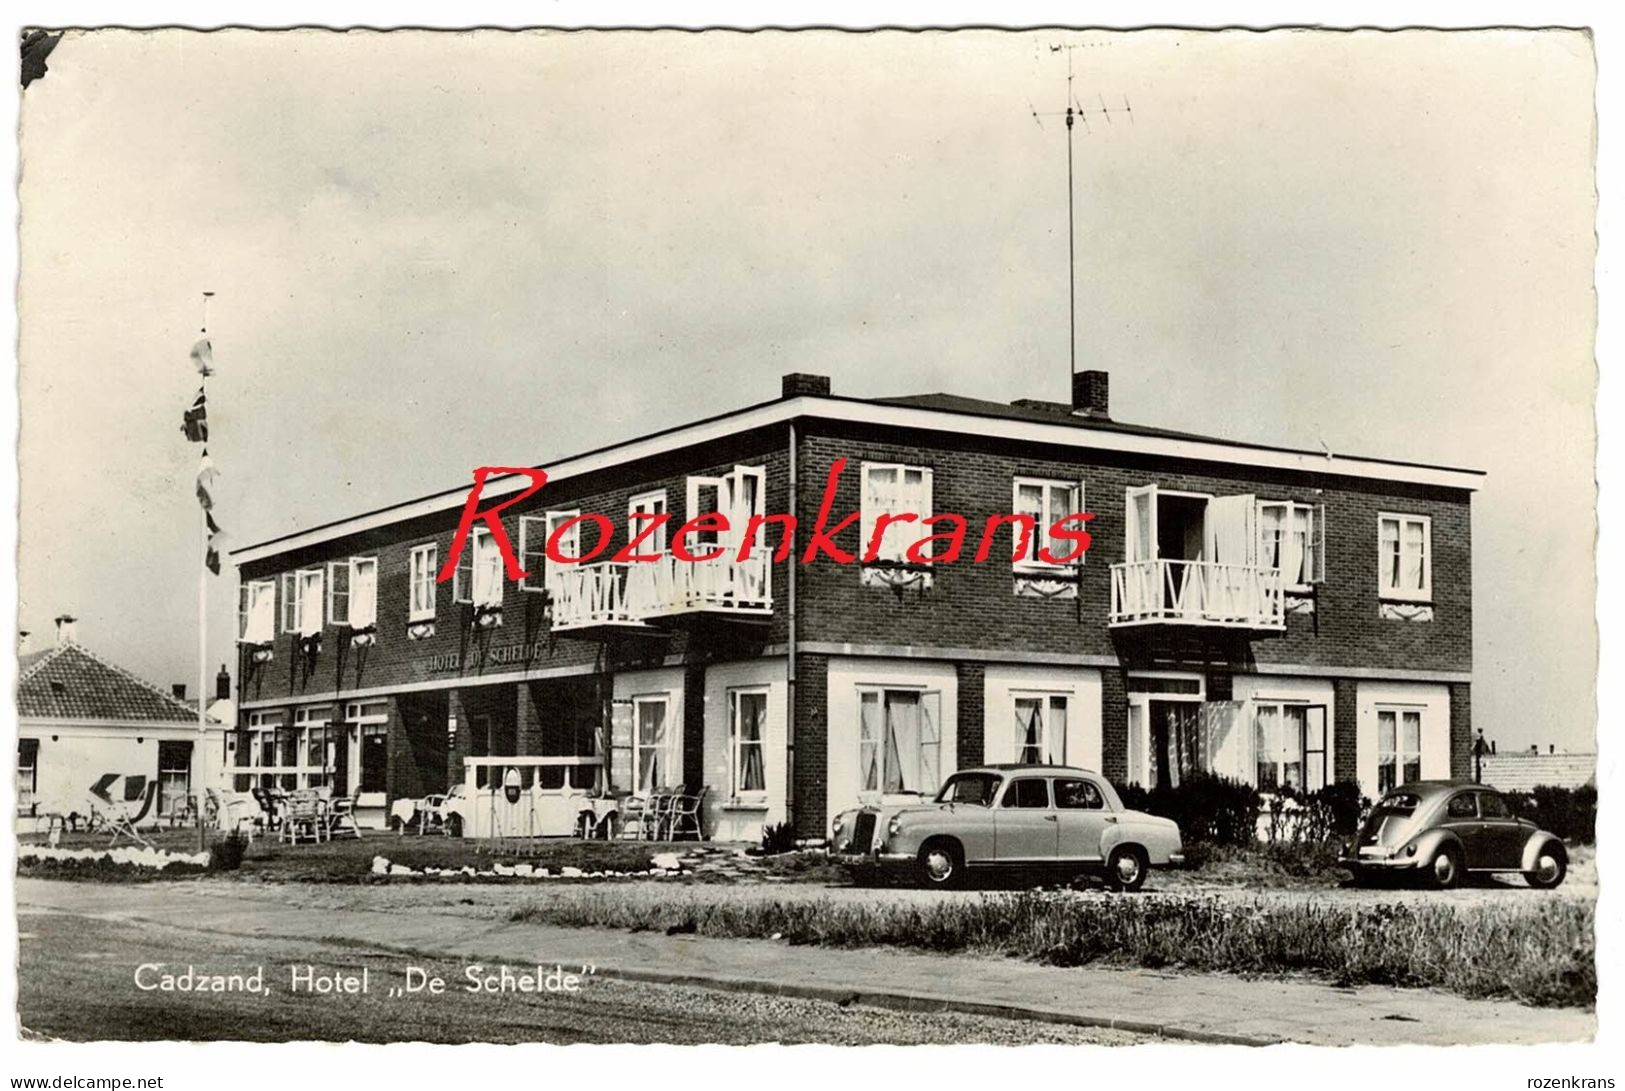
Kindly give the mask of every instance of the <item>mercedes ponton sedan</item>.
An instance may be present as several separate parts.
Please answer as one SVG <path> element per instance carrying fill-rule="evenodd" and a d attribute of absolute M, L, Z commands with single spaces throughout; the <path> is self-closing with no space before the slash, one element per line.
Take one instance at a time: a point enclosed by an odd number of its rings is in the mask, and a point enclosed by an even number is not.
<path fill-rule="evenodd" d="M 1111 784 L 1097 773 L 1070 767 L 1030 765 L 992 765 L 959 771 L 948 778 L 932 801 L 899 806 L 854 808 L 835 817 L 831 827 L 831 852 L 860 868 L 912 875 L 927 886 L 957 886 L 968 870 L 1002 868 L 1098 874 L 1117 890 L 1138 891 L 1152 867 L 1181 866 L 1184 861 L 1180 831 L 1173 821 L 1125 808 Z"/>
<path fill-rule="evenodd" d="M 1531 822 L 1514 816 L 1504 798 L 1494 790 L 1470 781 L 1421 781 L 1402 785 L 1388 792 L 1377 803 L 1339 863 L 1359 881 L 1394 873 L 1418 876 L 1440 889 L 1457 886 L 1467 875 L 1521 872 L 1532 887 L 1553 888 L 1563 881 L 1569 861 L 1562 840 Z"/>

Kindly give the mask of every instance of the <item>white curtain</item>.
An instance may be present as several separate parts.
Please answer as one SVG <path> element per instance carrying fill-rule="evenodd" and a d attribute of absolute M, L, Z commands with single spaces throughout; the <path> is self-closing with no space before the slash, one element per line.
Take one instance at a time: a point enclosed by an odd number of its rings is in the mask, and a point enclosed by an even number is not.
<path fill-rule="evenodd" d="M 1049 704 L 1048 743 L 1049 761 L 1053 764 L 1065 764 L 1068 756 L 1067 751 L 1068 707 L 1066 698 L 1058 696 L 1050 699 Z"/>
<path fill-rule="evenodd" d="M 323 624 L 323 574 L 319 569 L 300 573 L 299 626 L 299 633 L 303 636 L 317 635 L 321 632 Z"/>
<path fill-rule="evenodd" d="M 638 786 L 640 793 L 647 794 L 664 785 L 662 781 L 668 774 L 666 703 L 650 701 L 637 704 L 638 725 Z"/>
<path fill-rule="evenodd" d="M 472 577 L 472 603 L 477 606 L 499 606 L 502 601 L 503 561 L 493 535 L 487 533 L 474 538 L 474 559 Z"/>
<path fill-rule="evenodd" d="M 275 583 L 271 581 L 261 581 L 249 584 L 249 599 L 244 636 L 246 642 L 258 644 L 271 642 L 274 638 L 275 610 Z"/>
<path fill-rule="evenodd" d="M 349 610 L 350 626 L 359 629 L 371 627 L 376 623 L 377 561 L 369 558 L 355 561 L 352 567 Z"/>
<path fill-rule="evenodd" d="M 880 694 L 872 691 L 860 694 L 860 788 L 864 791 L 874 792 L 880 790 L 881 738 L 882 734 Z"/>

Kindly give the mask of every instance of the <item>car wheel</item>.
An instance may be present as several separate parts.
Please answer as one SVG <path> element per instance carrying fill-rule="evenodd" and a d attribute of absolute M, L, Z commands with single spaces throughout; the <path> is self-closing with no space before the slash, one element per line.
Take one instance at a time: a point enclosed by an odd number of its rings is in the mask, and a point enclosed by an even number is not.
<path fill-rule="evenodd" d="M 1441 890 L 1454 888 L 1460 884 L 1462 877 L 1462 867 L 1459 852 L 1451 847 L 1439 849 L 1428 866 L 1428 877 L 1433 887 Z"/>
<path fill-rule="evenodd" d="M 1529 886 L 1541 889 L 1550 889 L 1559 886 L 1565 877 L 1567 864 L 1565 854 L 1553 846 L 1549 845 L 1542 848 L 1537 858 L 1535 869 L 1523 874 Z"/>
<path fill-rule="evenodd" d="M 1113 851 L 1108 860 L 1106 874 L 1107 885 L 1112 889 L 1124 892 L 1135 892 L 1143 888 L 1149 869 L 1149 865 L 1145 852 L 1137 846 L 1122 846 Z"/>
<path fill-rule="evenodd" d="M 955 841 L 945 839 L 934 839 L 923 845 L 918 856 L 918 870 L 923 885 L 938 887 L 951 887 L 959 885 L 963 881 L 964 869 L 963 852 Z"/>
<path fill-rule="evenodd" d="M 449 836 L 459 838 L 463 837 L 463 820 L 461 815 L 453 814 L 448 817 L 446 821 L 446 826 Z"/>

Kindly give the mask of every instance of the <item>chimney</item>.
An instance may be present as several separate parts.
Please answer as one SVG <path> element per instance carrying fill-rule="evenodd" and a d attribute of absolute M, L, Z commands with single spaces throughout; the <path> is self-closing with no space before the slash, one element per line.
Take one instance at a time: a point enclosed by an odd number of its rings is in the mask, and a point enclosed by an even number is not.
<path fill-rule="evenodd" d="M 831 392 L 831 382 L 828 376 L 804 373 L 790 373 L 782 376 L 782 398 L 806 396 L 829 396 Z"/>
<path fill-rule="evenodd" d="M 1549 744 L 1549 754 L 1555 754 L 1555 744 Z"/>
<path fill-rule="evenodd" d="M 1530 753 L 1538 755 L 1539 751 L 1538 748 L 1538 744 L 1531 744 Z"/>
<path fill-rule="evenodd" d="M 231 695 L 231 679 L 225 665 L 222 664 L 216 678 L 216 700 L 229 700 Z"/>
<path fill-rule="evenodd" d="M 173 683 L 171 686 L 172 696 L 177 700 L 185 702 L 186 698 L 186 693 L 187 687 L 185 683 Z"/>
<path fill-rule="evenodd" d="M 1109 419 L 1108 372 L 1096 370 L 1089 370 L 1072 374 L 1072 413 L 1094 419 Z"/>
<path fill-rule="evenodd" d="M 75 628 L 76 618 L 70 615 L 64 614 L 55 618 L 58 646 L 62 645 L 76 643 Z"/>
<path fill-rule="evenodd" d="M 18 644 L 17 648 L 18 654 L 25 654 L 30 650 L 29 647 L 31 632 L 28 630 L 18 630 Z"/>

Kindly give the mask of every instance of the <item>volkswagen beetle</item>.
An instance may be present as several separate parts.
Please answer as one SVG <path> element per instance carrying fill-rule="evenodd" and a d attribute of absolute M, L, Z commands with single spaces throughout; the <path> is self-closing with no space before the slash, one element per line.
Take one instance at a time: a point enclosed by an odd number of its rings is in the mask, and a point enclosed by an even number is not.
<path fill-rule="evenodd" d="M 932 801 L 900 806 L 866 806 L 843 812 L 831 822 L 831 854 L 862 869 L 913 876 L 927 886 L 955 886 L 964 880 L 967 870 L 1001 868 L 1099 874 L 1115 889 L 1138 891 L 1152 867 L 1182 866 L 1184 859 L 1180 831 L 1173 821 L 1125 808 L 1111 784 L 1097 773 L 1067 766 L 992 765 L 963 770 L 950 776 Z"/>
<path fill-rule="evenodd" d="M 1418 876 L 1440 889 L 1455 887 L 1469 874 L 1521 872 L 1532 887 L 1554 888 L 1564 880 L 1569 860 L 1561 839 L 1514 815 L 1499 792 L 1469 781 L 1419 781 L 1399 786 L 1381 797 L 1339 863 L 1359 881 L 1396 873 Z"/>

